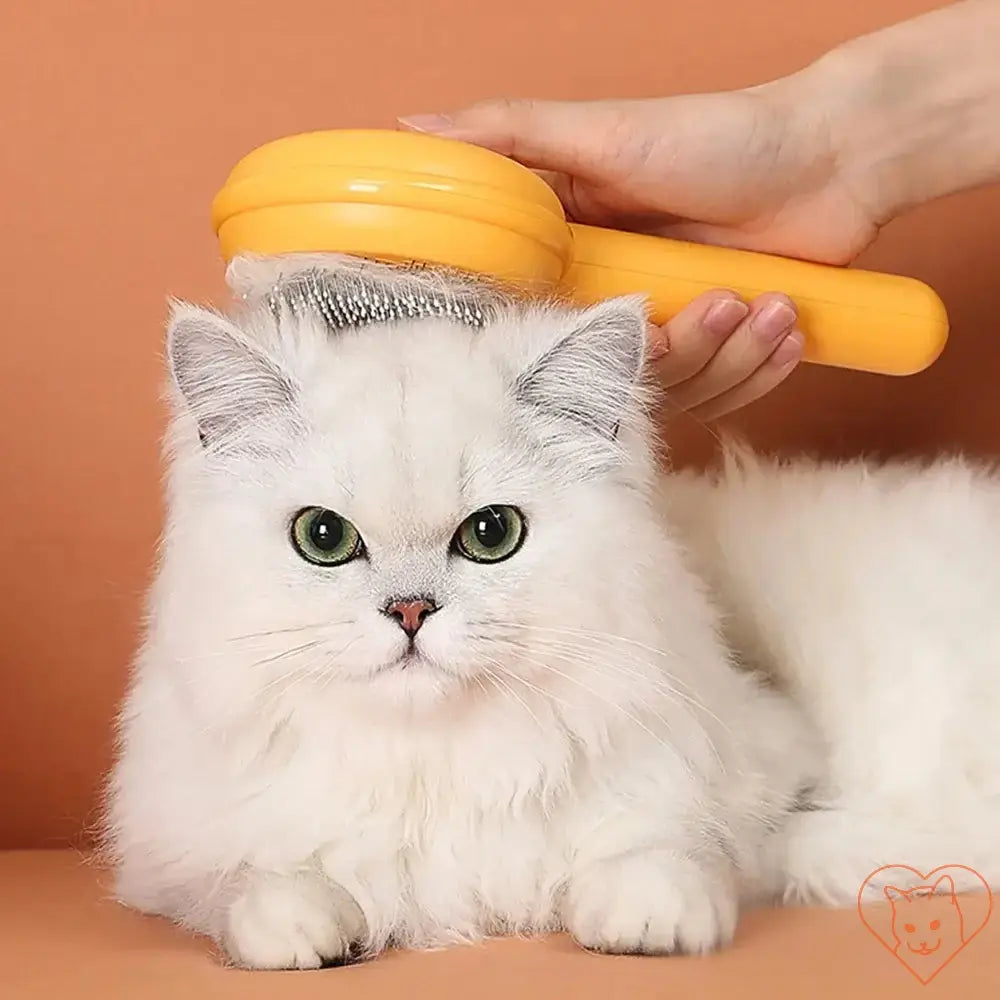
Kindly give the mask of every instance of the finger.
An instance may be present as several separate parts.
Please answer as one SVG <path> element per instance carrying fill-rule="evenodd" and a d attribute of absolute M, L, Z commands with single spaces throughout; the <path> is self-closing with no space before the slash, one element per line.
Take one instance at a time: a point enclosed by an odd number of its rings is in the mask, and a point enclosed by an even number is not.
<path fill-rule="evenodd" d="M 691 409 L 716 398 L 733 389 L 752 375 L 775 351 L 779 344 L 792 329 L 798 317 L 789 297 L 776 293 L 766 293 L 753 301 L 748 316 L 715 352 L 707 364 L 688 380 L 675 386 L 669 394 L 674 404 L 685 409 Z"/>
<path fill-rule="evenodd" d="M 732 292 L 720 289 L 705 293 L 696 298 L 664 325 L 653 330 L 650 340 L 650 356 L 656 363 L 657 374 L 662 384 L 669 389 L 693 377 L 706 366 L 749 313 L 749 307 Z"/>
<path fill-rule="evenodd" d="M 585 176 L 593 176 L 622 145 L 625 101 L 573 102 L 522 100 L 488 100 L 446 115 L 436 114 L 407 115 L 398 119 L 399 123 L 409 129 L 463 140 L 485 146 L 531 167 Z"/>
<path fill-rule="evenodd" d="M 703 422 L 713 421 L 751 403 L 770 392 L 785 380 L 798 365 L 802 358 L 804 338 L 798 330 L 792 330 L 763 365 L 742 383 L 712 400 L 688 411 L 696 419 Z"/>

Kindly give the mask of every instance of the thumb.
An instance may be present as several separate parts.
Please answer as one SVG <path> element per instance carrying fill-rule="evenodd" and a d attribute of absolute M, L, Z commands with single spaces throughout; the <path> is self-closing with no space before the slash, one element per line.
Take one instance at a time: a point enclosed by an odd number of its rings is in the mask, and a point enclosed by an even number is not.
<path fill-rule="evenodd" d="M 413 130 L 461 140 L 486 147 L 516 160 L 529 167 L 586 177 L 607 176 L 610 166 L 620 159 L 630 141 L 634 142 L 634 124 L 628 112 L 629 101 L 568 102 L 524 100 L 489 100 L 446 115 L 411 115 L 399 118 L 400 125 Z"/>

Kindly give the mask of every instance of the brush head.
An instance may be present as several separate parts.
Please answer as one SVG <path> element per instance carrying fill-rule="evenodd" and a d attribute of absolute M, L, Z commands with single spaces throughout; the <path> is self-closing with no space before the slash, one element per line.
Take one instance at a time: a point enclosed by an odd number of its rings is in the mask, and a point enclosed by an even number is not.
<path fill-rule="evenodd" d="M 429 317 L 445 318 L 472 327 L 481 328 L 485 322 L 483 312 L 474 304 L 464 304 L 448 298 L 418 293 L 396 293 L 362 286 L 355 290 L 337 290 L 324 271 L 315 270 L 304 273 L 292 281 L 277 286 L 268 294 L 268 304 L 274 314 L 278 314 L 283 304 L 294 314 L 319 314 L 332 331 Z"/>
<path fill-rule="evenodd" d="M 551 188 L 530 170 L 494 152 L 468 144 L 432 136 L 384 130 L 338 130 L 289 136 L 259 147 L 238 162 L 212 204 L 212 219 L 226 261 L 239 254 L 338 253 L 390 262 L 411 261 L 483 275 L 537 291 L 558 285 L 572 257 L 573 239 L 561 205 Z"/>
<path fill-rule="evenodd" d="M 320 318 L 331 332 L 430 318 L 440 318 L 481 330 L 515 300 L 511 294 L 490 281 L 442 269 L 389 264 L 333 254 L 293 254 L 277 257 L 237 256 L 227 268 L 227 281 L 237 298 L 250 307 L 265 305 L 278 321 L 286 312 L 296 317 Z"/>

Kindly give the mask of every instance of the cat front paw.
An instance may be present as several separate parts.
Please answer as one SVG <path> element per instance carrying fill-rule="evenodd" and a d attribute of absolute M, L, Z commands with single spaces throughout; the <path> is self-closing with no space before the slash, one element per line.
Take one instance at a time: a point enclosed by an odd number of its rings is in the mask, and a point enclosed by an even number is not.
<path fill-rule="evenodd" d="M 257 873 L 249 875 L 241 893 L 228 907 L 224 915 L 221 944 L 229 959 L 238 966 L 251 969 L 313 969 L 345 963 L 353 958 L 366 932 L 364 917 L 353 898 L 339 886 L 319 875 L 304 873 L 290 875 Z"/>
<path fill-rule="evenodd" d="M 666 852 L 650 851 L 594 864 L 578 874 L 568 886 L 563 905 L 563 925 L 578 943 L 589 950 L 618 954 L 706 953 L 730 942 L 736 928 L 738 906 L 737 895 L 729 873 L 708 874 L 694 862 Z"/>

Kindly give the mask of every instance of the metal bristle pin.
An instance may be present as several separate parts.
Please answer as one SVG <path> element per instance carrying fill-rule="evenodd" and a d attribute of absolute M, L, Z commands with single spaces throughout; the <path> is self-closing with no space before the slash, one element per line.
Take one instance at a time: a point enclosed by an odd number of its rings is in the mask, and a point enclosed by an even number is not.
<path fill-rule="evenodd" d="M 268 293 L 267 301 L 271 312 L 279 319 L 282 303 L 296 316 L 312 313 L 320 315 L 331 330 L 339 330 L 411 319 L 443 317 L 477 329 L 485 326 L 486 318 L 478 305 L 442 295 L 407 292 L 391 292 L 372 287 L 362 286 L 335 291 L 321 273 L 310 272 L 278 285 Z"/>

